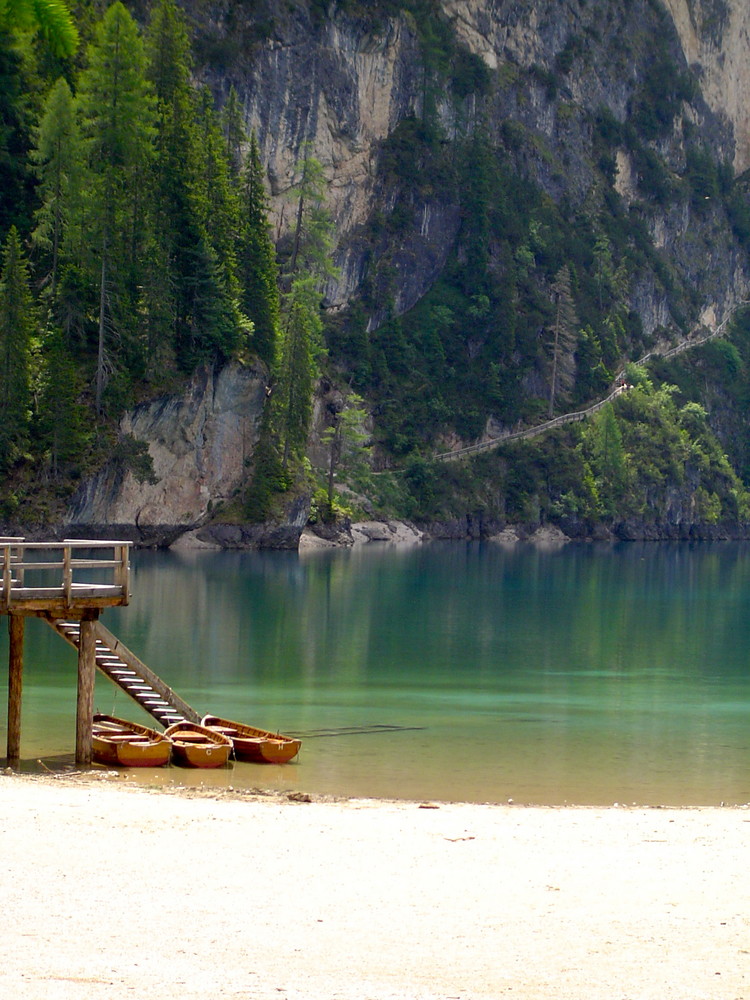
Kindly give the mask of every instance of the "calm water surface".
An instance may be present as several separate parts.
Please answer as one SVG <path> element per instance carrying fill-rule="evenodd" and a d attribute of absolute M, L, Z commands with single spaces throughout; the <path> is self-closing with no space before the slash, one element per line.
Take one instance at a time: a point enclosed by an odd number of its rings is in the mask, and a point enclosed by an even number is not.
<path fill-rule="evenodd" d="M 194 707 L 268 728 L 301 734 L 326 731 L 306 738 L 298 764 L 281 767 L 240 764 L 217 773 L 169 768 L 147 780 L 301 790 L 329 794 L 445 800 L 594 803 L 708 804 L 750 802 L 750 546 L 733 544 L 570 545 L 560 551 L 506 550 L 491 543 L 325 553 L 133 553 L 132 605 L 106 612 L 102 621 Z M 76 653 L 42 623 L 32 619 L 27 628 L 22 755 L 27 762 L 44 757 L 51 766 L 74 747 Z M 96 708 L 148 722 L 148 718 L 105 678 L 98 677 Z M 0 656 L 7 662 L 7 636 L 3 628 Z M 144 773 L 129 772 L 129 780 L 146 780 Z"/>

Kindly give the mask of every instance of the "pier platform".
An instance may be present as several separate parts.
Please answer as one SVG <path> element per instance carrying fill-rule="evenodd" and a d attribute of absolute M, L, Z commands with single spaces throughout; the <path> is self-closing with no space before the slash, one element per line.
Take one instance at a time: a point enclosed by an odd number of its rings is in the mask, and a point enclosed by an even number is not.
<path fill-rule="evenodd" d="M 68 539 L 60 542 L 32 542 L 20 537 L 0 536 L 0 614 L 9 616 L 9 632 L 7 758 L 9 766 L 17 766 L 20 759 L 21 713 L 25 623 L 28 617 L 41 618 L 78 651 L 78 678 L 76 724 L 76 763 L 83 765 L 91 764 L 95 676 L 97 668 L 164 726 L 182 720 L 198 721 L 199 715 L 97 620 L 104 608 L 128 605 L 130 594 L 130 542 Z"/>

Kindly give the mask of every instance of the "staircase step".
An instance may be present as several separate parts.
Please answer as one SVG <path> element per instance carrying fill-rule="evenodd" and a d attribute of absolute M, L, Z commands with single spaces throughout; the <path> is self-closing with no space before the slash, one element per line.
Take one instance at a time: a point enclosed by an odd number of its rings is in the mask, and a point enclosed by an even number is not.
<path fill-rule="evenodd" d="M 162 695 L 138 670 L 138 658 L 117 640 L 102 626 L 95 639 L 94 659 L 98 668 L 161 724 L 165 726 L 185 720 L 186 716 L 173 706 L 168 688 L 161 688 L 161 681 L 156 680 L 160 690 L 167 690 L 166 695 Z M 68 642 L 76 648 L 80 647 L 81 623 L 77 621 L 72 622 L 48 619 L 48 623 Z M 182 704 L 180 700 L 175 694 L 175 703 Z M 144 669 L 149 677 L 151 674 L 144 664 Z"/>

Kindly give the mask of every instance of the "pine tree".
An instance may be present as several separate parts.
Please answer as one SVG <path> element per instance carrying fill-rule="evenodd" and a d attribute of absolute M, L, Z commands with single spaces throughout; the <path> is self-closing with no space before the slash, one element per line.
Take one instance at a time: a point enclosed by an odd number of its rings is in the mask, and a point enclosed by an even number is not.
<path fill-rule="evenodd" d="M 148 335 L 148 353 L 155 375 L 174 357 L 188 370 L 201 354 L 199 347 L 202 304 L 200 289 L 210 268 L 210 254 L 195 196 L 199 166 L 198 142 L 194 123 L 196 115 L 196 95 L 191 83 L 192 60 L 188 35 L 184 19 L 173 0 L 161 0 L 154 6 L 147 36 L 148 72 L 156 97 L 156 156 L 153 185 L 154 245 L 149 249 L 150 267 L 144 288 L 150 320 Z"/>
<path fill-rule="evenodd" d="M 593 250 L 597 288 L 599 310 L 602 311 L 604 307 L 605 295 L 607 299 L 611 293 L 614 276 L 614 268 L 609 238 L 605 232 L 600 232 L 597 236 Z"/>
<path fill-rule="evenodd" d="M 28 95 L 27 62 L 19 46 L 15 46 L 13 36 L 0 28 L 0 236 L 4 237 L 12 224 L 27 232 L 31 216 L 33 197 L 30 172 L 28 168 L 28 155 L 32 140 L 32 126 Z"/>
<path fill-rule="evenodd" d="M 312 275 L 322 279 L 336 277 L 337 271 L 332 262 L 333 240 L 333 223 L 324 205 L 325 189 L 325 179 L 322 166 L 317 159 L 310 157 L 303 160 L 299 185 L 291 192 L 297 202 L 295 229 L 292 236 L 292 250 L 285 272 L 291 281 L 297 274 Z"/>
<path fill-rule="evenodd" d="M 238 178 L 243 165 L 242 148 L 246 140 L 246 133 L 244 124 L 242 107 L 235 87 L 232 85 L 220 116 L 222 130 L 226 143 L 226 157 L 232 176 Z"/>
<path fill-rule="evenodd" d="M 99 274 L 99 308 L 96 377 L 96 409 L 101 412 L 106 370 L 114 363 L 107 358 L 105 338 L 112 331 L 122 338 L 137 312 L 137 290 L 142 276 L 137 269 L 146 236 L 144 224 L 145 188 L 154 148 L 153 97 L 145 73 L 144 47 L 134 21 L 121 2 L 117 0 L 106 12 L 88 52 L 88 66 L 81 76 L 78 97 L 90 179 L 88 195 L 91 242 L 96 248 L 96 263 Z"/>
<path fill-rule="evenodd" d="M 22 453 L 28 442 L 31 409 L 30 368 L 31 343 L 35 328 L 34 306 L 29 286 L 29 274 L 16 227 L 11 227 L 4 249 L 2 273 L 0 277 L 0 469 L 6 470 Z"/>
<path fill-rule="evenodd" d="M 33 241 L 50 252 L 50 271 L 49 275 L 51 298 L 54 304 L 58 284 L 61 242 L 70 218 L 77 211 L 80 217 L 80 200 L 81 194 L 80 175 L 82 166 L 80 137 L 75 117 L 73 96 L 65 79 L 60 78 L 50 91 L 37 135 L 37 142 L 32 158 L 36 165 L 39 179 L 39 196 L 42 203 L 36 214 L 37 224 L 33 234 Z"/>
<path fill-rule="evenodd" d="M 296 278 L 285 304 L 281 360 L 278 383 L 274 390 L 283 468 L 287 469 L 291 459 L 303 457 L 312 418 L 312 398 L 317 369 L 317 358 L 321 351 L 322 322 L 320 316 L 320 295 L 315 277 Z"/>
<path fill-rule="evenodd" d="M 74 359 L 66 348 L 61 333 L 53 329 L 47 332 L 43 346 L 43 360 L 37 427 L 39 442 L 48 454 L 51 474 L 54 479 L 59 479 L 66 465 L 77 458 L 85 444 L 85 411 L 79 400 L 80 389 L 78 372 Z"/>
<path fill-rule="evenodd" d="M 331 423 L 322 436 L 322 442 L 329 446 L 329 463 L 327 479 L 327 519 L 334 520 L 334 483 L 337 469 L 348 464 L 355 465 L 352 455 L 361 455 L 361 449 L 368 436 L 363 429 L 367 413 L 362 406 L 363 399 L 353 392 L 341 405 L 332 412 Z"/>
<path fill-rule="evenodd" d="M 197 181 L 199 204 L 204 213 L 203 221 L 209 234 L 211 243 L 225 272 L 228 293 L 237 295 L 238 287 L 236 272 L 235 246 L 239 224 L 239 200 L 231 176 L 229 162 L 218 116 L 215 110 L 211 93 L 205 86 L 199 94 L 197 127 L 200 162 Z"/>
<path fill-rule="evenodd" d="M 273 370 L 276 363 L 279 317 L 278 271 L 275 248 L 270 235 L 267 212 L 267 201 L 257 139 L 253 131 L 243 173 L 242 200 L 242 226 L 238 248 L 238 269 L 242 292 L 241 307 L 254 326 L 251 345 L 262 360 Z"/>
<path fill-rule="evenodd" d="M 150 269 L 143 288 L 148 302 L 150 356 L 156 373 L 162 369 L 161 361 L 174 357 L 183 370 L 189 370 L 203 358 L 231 355 L 239 345 L 244 323 L 238 307 L 239 290 L 234 259 L 237 230 L 237 200 L 230 188 L 223 141 L 208 91 L 199 98 L 191 84 L 192 59 L 185 19 L 173 0 L 160 0 L 154 8 L 148 32 L 149 74 L 157 99 L 157 157 L 155 165 L 153 207 L 156 237 L 150 252 Z M 232 223 L 226 224 L 225 203 L 234 197 Z M 217 195 L 214 179 L 224 189 Z"/>
<path fill-rule="evenodd" d="M 318 372 L 318 357 L 322 352 L 321 281 L 338 273 L 331 260 L 333 241 L 331 220 L 323 205 L 324 183 L 322 168 L 317 160 L 308 157 L 303 164 L 301 181 L 297 190 L 298 208 L 291 256 L 287 270 L 287 281 L 292 286 L 284 297 L 278 385 L 275 392 L 284 471 L 291 459 L 303 457 L 312 416 L 312 396 Z"/>
<path fill-rule="evenodd" d="M 0 32 L 11 30 L 30 30 L 38 32 L 44 37 L 54 55 L 71 56 L 75 53 L 78 43 L 78 33 L 67 6 L 59 0 L 4 0 L 0 5 Z"/>
<path fill-rule="evenodd" d="M 567 398 L 573 385 L 575 376 L 575 350 L 578 322 L 572 294 L 570 271 L 566 264 L 556 274 L 552 289 L 554 308 L 554 320 L 552 329 L 550 386 L 549 401 L 549 418 L 553 416 L 555 404 L 560 397 Z"/>

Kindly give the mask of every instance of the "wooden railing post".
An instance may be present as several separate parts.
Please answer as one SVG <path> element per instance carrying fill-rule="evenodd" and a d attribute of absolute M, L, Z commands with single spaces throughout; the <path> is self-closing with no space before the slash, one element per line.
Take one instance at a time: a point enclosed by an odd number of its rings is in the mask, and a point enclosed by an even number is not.
<path fill-rule="evenodd" d="M 96 663 L 95 659 L 96 649 L 95 625 L 96 617 L 82 620 L 80 624 L 80 634 L 78 652 L 78 678 L 76 728 L 76 764 L 87 766 L 92 763 L 92 733 Z"/>
<path fill-rule="evenodd" d="M 9 608 L 11 604 L 12 576 L 12 569 L 11 565 L 12 555 L 12 546 L 6 543 L 3 547 L 3 608 Z"/>
<path fill-rule="evenodd" d="M 70 608 L 72 601 L 72 551 L 70 545 L 64 545 L 63 550 L 63 578 L 62 582 L 65 605 Z"/>
<path fill-rule="evenodd" d="M 9 618 L 9 668 L 8 691 L 7 748 L 7 761 L 9 766 L 14 767 L 18 765 L 20 756 L 21 716 L 24 647 L 25 619 L 22 615 L 10 613 Z"/>
<path fill-rule="evenodd" d="M 125 599 L 124 603 L 127 604 L 129 599 L 129 545 L 121 545 L 115 547 L 115 558 L 119 563 L 114 576 L 115 584 L 121 587 L 123 596 Z"/>

